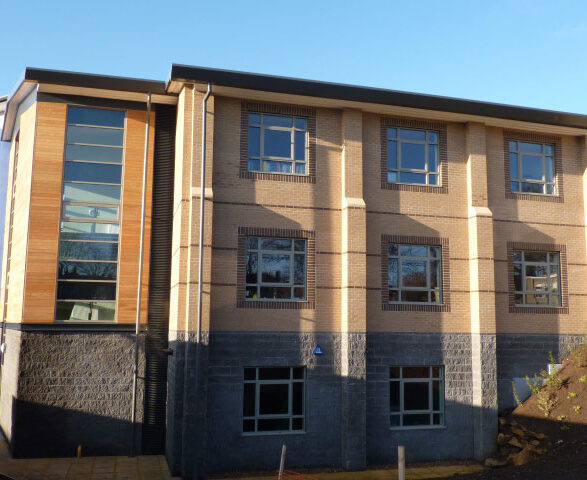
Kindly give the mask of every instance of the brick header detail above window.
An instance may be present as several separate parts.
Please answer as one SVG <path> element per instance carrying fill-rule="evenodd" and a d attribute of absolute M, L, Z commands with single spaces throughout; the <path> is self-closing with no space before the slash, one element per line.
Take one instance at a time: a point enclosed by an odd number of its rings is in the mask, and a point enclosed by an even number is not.
<path fill-rule="evenodd" d="M 244 178 L 264 180 L 271 180 L 302 183 L 316 183 L 316 113 L 315 109 L 295 105 L 254 103 L 243 101 L 241 105 L 240 153 L 240 161 L 239 174 L 240 178 Z M 249 140 L 248 127 L 249 123 L 248 118 L 248 113 L 261 113 L 307 117 L 308 143 L 307 175 L 299 175 L 278 173 L 252 172 L 248 170 L 248 162 Z"/>
<path fill-rule="evenodd" d="M 566 245 L 516 242 L 507 242 L 507 249 L 508 271 L 508 281 L 509 313 L 550 314 L 569 314 L 568 279 L 566 249 Z M 520 306 L 515 304 L 515 293 L 513 259 L 513 254 L 514 250 L 535 251 L 548 251 L 560 253 L 560 271 L 561 307 L 546 307 Z"/>
<path fill-rule="evenodd" d="M 450 283 L 449 242 L 449 238 L 388 235 L 381 235 L 381 280 L 382 310 L 389 311 L 408 311 L 431 312 L 450 312 Z M 389 303 L 388 298 L 389 293 L 388 276 L 388 247 L 389 243 L 420 245 L 437 246 L 442 246 L 442 293 L 443 303 L 437 305 L 431 304 L 393 303 Z"/>
<path fill-rule="evenodd" d="M 563 175 L 562 174 L 562 142 L 561 137 L 544 135 L 526 132 L 503 130 L 504 159 L 505 181 L 505 194 L 506 198 L 520 200 L 529 200 L 547 202 L 564 203 Z M 556 195 L 551 195 L 533 194 L 514 192 L 511 191 L 511 185 L 509 141 L 533 142 L 554 145 L 554 163 L 555 173 Z"/>
<path fill-rule="evenodd" d="M 237 289 L 237 308 L 264 309 L 315 309 L 315 231 L 306 230 L 253 227 L 238 227 L 238 244 Z M 246 271 L 245 267 L 246 241 L 246 236 L 291 238 L 302 238 L 307 240 L 306 261 L 306 301 L 282 301 L 282 302 L 258 300 L 251 301 L 245 299 Z"/>
<path fill-rule="evenodd" d="M 380 124 L 381 166 L 381 188 L 383 189 L 431 193 L 448 194 L 448 188 L 449 184 L 448 173 L 447 136 L 447 127 L 445 123 L 415 119 L 382 117 Z M 439 132 L 439 162 L 440 186 L 391 183 L 387 181 L 387 127 L 409 128 L 427 130 L 435 130 Z"/>

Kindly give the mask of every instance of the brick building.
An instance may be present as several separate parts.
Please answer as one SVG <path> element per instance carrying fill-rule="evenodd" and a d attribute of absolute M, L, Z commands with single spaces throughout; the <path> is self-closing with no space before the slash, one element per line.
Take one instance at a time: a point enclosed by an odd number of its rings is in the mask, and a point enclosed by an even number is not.
<path fill-rule="evenodd" d="M 78 444 L 89 454 L 165 453 L 173 471 L 189 478 L 219 471 L 276 468 L 281 444 L 288 443 L 288 464 L 297 467 L 335 466 L 353 470 L 395 461 L 396 445 L 405 444 L 409 461 L 484 457 L 494 450 L 498 411 L 514 405 L 511 382 L 545 368 L 550 353 L 562 355 L 586 333 L 587 281 L 586 201 L 587 116 L 361 87 L 177 65 L 165 82 L 30 69 L 8 101 L 2 139 L 11 142 L 2 286 L 3 342 L 0 424 L 16 456 L 73 455 Z"/>

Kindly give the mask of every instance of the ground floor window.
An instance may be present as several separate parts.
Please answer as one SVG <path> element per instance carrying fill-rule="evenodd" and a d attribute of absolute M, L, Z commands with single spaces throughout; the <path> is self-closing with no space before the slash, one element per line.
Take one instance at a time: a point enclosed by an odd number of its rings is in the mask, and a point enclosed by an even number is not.
<path fill-rule="evenodd" d="M 391 366 L 390 371 L 390 428 L 421 428 L 427 426 L 439 426 L 444 425 L 444 368 L 440 366 Z"/>
<path fill-rule="evenodd" d="M 304 430 L 305 391 L 305 367 L 244 367 L 243 417 L 243 433 L 268 432 L 288 432 Z"/>

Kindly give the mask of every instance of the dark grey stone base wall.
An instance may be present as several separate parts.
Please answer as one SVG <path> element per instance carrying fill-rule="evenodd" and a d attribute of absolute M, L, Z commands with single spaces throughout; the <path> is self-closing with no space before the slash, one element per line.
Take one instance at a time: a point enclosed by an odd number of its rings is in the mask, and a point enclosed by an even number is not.
<path fill-rule="evenodd" d="M 78 445 L 82 445 L 83 455 L 126 455 L 130 452 L 132 388 L 134 357 L 134 334 L 111 332 L 73 332 L 21 331 L 20 336 L 19 374 L 16 395 L 11 398 L 13 413 L 13 437 L 10 445 L 15 457 L 39 457 L 74 456 Z M 143 393 L 144 359 L 143 340 L 140 344 L 140 362 L 137 405 L 137 420 L 142 423 L 144 399 Z M 136 440 L 140 451 L 141 429 L 136 429 Z"/>
<path fill-rule="evenodd" d="M 287 466 L 291 468 L 334 465 L 341 466 L 341 399 L 340 354 L 341 335 L 336 333 L 279 333 L 213 332 L 210 337 L 208 393 L 208 459 L 207 466 L 209 472 L 255 469 L 278 469 L 282 444 L 287 443 Z M 306 428 L 304 434 L 243 436 L 242 431 L 243 379 L 243 366 L 306 366 L 306 403 L 305 416 Z M 319 356 L 312 355 L 318 343 L 325 354 Z"/>
<path fill-rule="evenodd" d="M 515 407 L 516 403 L 513 394 L 512 381 L 516 378 L 522 379 L 527 375 L 531 378 L 542 370 L 546 370 L 549 361 L 549 351 L 552 353 L 557 362 L 565 358 L 573 348 L 582 343 L 584 336 L 580 335 L 563 335 L 498 334 L 496 339 L 498 386 L 499 411 Z M 517 388 L 519 394 L 523 397 L 523 391 L 525 380 Z"/>
<path fill-rule="evenodd" d="M 367 462 L 372 465 L 396 463 L 397 459 L 397 445 L 406 446 L 406 460 L 409 462 L 454 459 L 471 459 L 474 454 L 471 357 L 471 337 L 467 334 L 371 333 L 367 335 Z M 389 369 L 391 365 L 407 366 L 414 365 L 445 365 L 445 427 L 408 430 L 391 430 L 389 416 Z"/>

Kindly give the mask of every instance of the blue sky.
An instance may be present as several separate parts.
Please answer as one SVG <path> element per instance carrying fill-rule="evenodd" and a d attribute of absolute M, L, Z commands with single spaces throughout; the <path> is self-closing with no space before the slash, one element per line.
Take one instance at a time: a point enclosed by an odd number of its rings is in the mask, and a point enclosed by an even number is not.
<path fill-rule="evenodd" d="M 139 1 L 0 0 L 1 25 L 0 94 L 10 93 L 26 66 L 159 79 L 166 79 L 172 62 L 182 63 L 372 86 L 576 112 L 587 114 L 587 95 L 583 93 L 587 84 L 587 2 L 525 0 L 411 1 L 305 1 L 220 1 Z"/>

